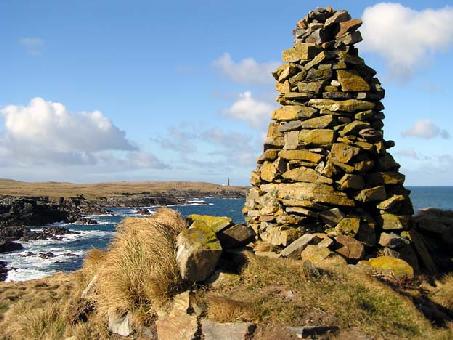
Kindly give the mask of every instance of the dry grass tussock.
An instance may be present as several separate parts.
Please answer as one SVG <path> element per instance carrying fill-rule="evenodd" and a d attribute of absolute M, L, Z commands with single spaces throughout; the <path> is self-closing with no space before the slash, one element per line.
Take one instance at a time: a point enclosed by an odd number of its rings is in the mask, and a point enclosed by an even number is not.
<path fill-rule="evenodd" d="M 100 270 L 97 288 L 99 296 L 98 302 L 104 310 L 111 308 L 126 310 L 132 310 L 146 306 L 157 308 L 161 306 L 180 288 L 182 281 L 175 258 L 175 239 L 179 232 L 186 228 L 186 221 L 176 212 L 169 209 L 159 209 L 154 216 L 147 218 L 132 218 L 126 219 L 119 225 L 117 234 L 108 251 L 103 258 L 103 264 Z"/>
<path fill-rule="evenodd" d="M 14 283 L 0 283 L 0 339 L 38 339 L 53 340 L 73 336 L 77 339 L 108 339 L 107 314 L 109 308 L 126 309 L 132 312 L 133 322 L 139 323 L 152 318 L 156 306 L 163 305 L 182 284 L 175 258 L 175 237 L 181 230 L 186 228 L 185 220 L 176 212 L 169 209 L 160 209 L 151 218 L 127 219 L 119 226 L 117 234 L 108 251 L 92 250 L 85 257 L 83 270 L 68 274 L 59 274 L 45 279 Z M 82 293 L 94 276 L 98 277 L 94 289 L 87 298 L 81 298 Z"/>
<path fill-rule="evenodd" d="M 326 324 L 338 326 L 342 329 L 356 329 L 363 334 L 391 339 L 412 338 L 448 339 L 453 337 L 451 330 L 434 328 L 431 324 L 417 309 L 410 299 L 397 293 L 391 288 L 364 273 L 346 266 L 336 266 L 317 268 L 312 265 L 304 266 L 300 262 L 287 259 L 272 259 L 250 255 L 240 277 L 240 283 L 236 280 L 226 280 L 205 292 L 203 298 L 208 306 L 208 317 L 223 322 L 242 320 L 277 326 L 285 325 Z"/>

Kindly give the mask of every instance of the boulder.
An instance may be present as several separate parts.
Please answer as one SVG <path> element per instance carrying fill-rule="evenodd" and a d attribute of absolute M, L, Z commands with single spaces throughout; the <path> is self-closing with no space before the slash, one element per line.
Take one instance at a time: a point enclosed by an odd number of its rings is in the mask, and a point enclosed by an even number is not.
<path fill-rule="evenodd" d="M 230 217 L 222 216 L 217 216 L 203 215 L 193 214 L 188 216 L 188 220 L 192 223 L 191 227 L 207 229 L 216 233 L 224 229 L 232 224 L 232 220 Z"/>
<path fill-rule="evenodd" d="M 156 321 L 156 325 L 157 337 L 160 340 L 191 340 L 196 339 L 196 335 L 198 330 L 198 320 L 196 316 L 188 315 L 180 315 L 176 316 L 168 316 L 160 318 Z"/>
<path fill-rule="evenodd" d="M 334 238 L 338 242 L 340 246 L 338 249 L 335 249 L 336 252 L 348 259 L 354 260 L 358 260 L 362 258 L 365 254 L 365 250 L 364 246 L 361 242 L 357 240 L 352 237 L 345 235 L 340 235 Z"/>
<path fill-rule="evenodd" d="M 288 257 L 297 259 L 300 258 L 301 252 L 310 244 L 316 244 L 320 242 L 321 240 L 320 238 L 313 234 L 305 234 L 303 235 L 280 252 L 281 257 Z"/>
<path fill-rule="evenodd" d="M 192 227 L 192 228 L 184 230 L 177 236 L 177 251 L 176 260 L 178 264 L 182 278 L 191 282 L 196 282 L 203 281 L 209 277 L 215 269 L 222 252 L 222 248 L 220 243 L 216 236 L 215 230 L 203 227 Z M 224 224 L 219 224 L 215 223 L 214 226 L 220 226 Z"/>
<path fill-rule="evenodd" d="M 256 327 L 255 324 L 248 322 L 235 322 L 221 323 L 209 320 L 210 319 L 203 319 L 201 322 L 201 330 L 204 340 L 243 340 L 250 339 L 254 332 Z"/>
<path fill-rule="evenodd" d="M 261 239 L 266 242 L 272 245 L 277 246 L 286 246 L 295 240 L 300 236 L 300 231 L 296 229 L 279 226 L 272 226 L 267 228 L 264 232 L 261 233 Z"/>
<path fill-rule="evenodd" d="M 414 269 L 404 260 L 389 256 L 380 256 L 376 258 L 372 258 L 368 260 L 369 265 L 374 269 L 384 274 L 390 274 L 398 278 L 403 278 L 405 277 L 410 278 L 414 278 Z"/>
<path fill-rule="evenodd" d="M 0 253 L 4 253 L 16 251 L 24 249 L 22 248 L 24 247 L 20 243 L 7 240 L 0 240 Z"/>
<path fill-rule="evenodd" d="M 217 236 L 220 242 L 223 249 L 232 249 L 242 247 L 248 244 L 255 239 L 255 233 L 251 227 L 242 224 L 238 224 L 228 228 L 218 233 Z"/>

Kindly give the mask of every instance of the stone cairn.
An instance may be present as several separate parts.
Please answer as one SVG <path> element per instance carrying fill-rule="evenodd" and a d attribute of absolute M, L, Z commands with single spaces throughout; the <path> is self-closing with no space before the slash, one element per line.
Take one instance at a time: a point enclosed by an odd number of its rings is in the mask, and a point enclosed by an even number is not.
<path fill-rule="evenodd" d="M 310 242 L 322 242 L 328 248 L 342 255 L 349 260 L 355 261 L 381 255 L 404 258 L 408 262 L 416 266 L 417 258 L 413 249 L 409 229 L 413 209 L 408 192 L 403 186 L 405 178 L 398 170 L 400 166 L 387 151 L 396 144 L 383 138 L 384 107 L 380 101 L 385 94 L 374 70 L 366 65 L 354 45 L 362 40 L 361 33 L 357 30 L 362 24 L 361 20 L 352 19 L 347 11 L 336 11 L 329 7 L 316 9 L 296 23 L 294 46 L 282 52 L 283 64 L 273 74 L 279 94 L 277 100 L 282 106 L 273 112 L 264 146 L 264 151 L 257 161 L 257 169 L 253 171 L 251 180 L 252 188 L 249 192 L 244 209 L 246 221 L 255 231 L 260 239 L 274 246 L 274 250 L 282 256 L 297 254 Z"/>

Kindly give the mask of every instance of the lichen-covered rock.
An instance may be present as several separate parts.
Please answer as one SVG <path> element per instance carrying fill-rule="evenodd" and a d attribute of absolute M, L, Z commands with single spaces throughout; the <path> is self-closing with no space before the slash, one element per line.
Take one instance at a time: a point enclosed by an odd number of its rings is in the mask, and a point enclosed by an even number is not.
<path fill-rule="evenodd" d="M 214 271 L 222 252 L 222 248 L 219 240 L 217 239 L 215 231 L 218 226 L 223 225 L 219 222 L 215 223 L 212 229 L 201 223 L 196 227 L 192 227 L 181 232 L 177 238 L 177 253 L 176 258 L 182 278 L 191 282 L 197 282 L 206 280 Z"/>
<path fill-rule="evenodd" d="M 215 233 L 219 232 L 227 227 L 232 224 L 232 220 L 230 217 L 222 216 L 217 216 L 203 215 L 193 214 L 188 216 L 188 220 L 192 223 L 192 227 L 205 229 L 210 230 Z"/>
<path fill-rule="evenodd" d="M 402 277 L 413 278 L 414 276 L 414 269 L 404 260 L 389 256 L 378 256 L 380 257 L 368 259 L 368 262 L 370 266 L 384 274 L 390 274 L 398 278 L 404 278 Z"/>

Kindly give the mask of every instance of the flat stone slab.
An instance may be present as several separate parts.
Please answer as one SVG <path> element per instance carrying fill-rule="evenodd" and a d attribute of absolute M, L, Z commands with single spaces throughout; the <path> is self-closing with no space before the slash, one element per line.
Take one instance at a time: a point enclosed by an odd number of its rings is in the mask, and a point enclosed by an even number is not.
<path fill-rule="evenodd" d="M 201 321 L 202 334 L 204 340 L 241 340 L 248 339 L 252 335 L 255 330 L 256 326 L 252 323 L 248 322 L 225 323 L 221 323 L 213 321 L 206 319 Z"/>

